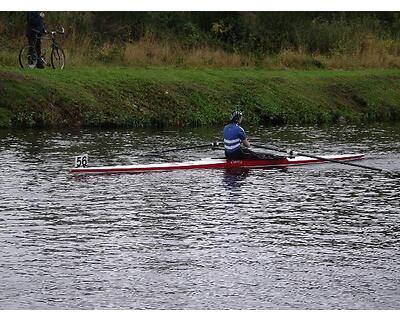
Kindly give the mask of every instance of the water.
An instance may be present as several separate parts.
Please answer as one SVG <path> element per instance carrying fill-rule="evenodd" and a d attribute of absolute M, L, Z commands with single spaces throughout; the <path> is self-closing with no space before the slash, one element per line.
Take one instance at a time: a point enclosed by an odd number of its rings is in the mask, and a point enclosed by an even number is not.
<path fill-rule="evenodd" d="M 147 155 L 151 150 L 205 143 L 220 139 L 219 128 L 157 132 L 135 130 L 83 131 L 0 131 L 0 309 L 328 309 L 398 309 L 400 305 L 400 209 L 399 180 L 378 173 L 339 164 L 325 164 L 291 168 L 286 171 L 256 170 L 234 175 L 222 170 L 165 172 L 127 175 L 71 176 L 67 169 L 72 166 L 74 154 L 89 153 L 91 165 L 105 165 L 190 160 L 210 156 L 220 156 L 222 151 L 194 150 L 171 153 L 162 159 Z M 249 136 L 261 142 L 273 141 L 278 146 L 310 153 L 367 153 L 367 158 L 361 164 L 400 171 L 400 125 L 375 125 L 371 126 L 247 128 Z"/>

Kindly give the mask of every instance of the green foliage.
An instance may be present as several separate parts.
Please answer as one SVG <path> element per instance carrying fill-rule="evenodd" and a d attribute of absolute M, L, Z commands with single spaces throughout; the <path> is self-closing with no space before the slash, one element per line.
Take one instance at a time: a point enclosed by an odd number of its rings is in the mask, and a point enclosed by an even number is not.
<path fill-rule="evenodd" d="M 372 36 L 378 39 L 400 40 L 400 15 L 396 12 L 237 12 L 47 12 L 45 19 L 47 29 L 55 29 L 59 26 L 64 26 L 66 30 L 65 41 L 76 44 L 84 42 L 90 39 L 92 45 L 101 47 L 105 43 L 109 42 L 122 44 L 137 41 L 151 33 L 158 40 L 172 40 L 190 47 L 202 45 L 213 45 L 228 51 L 243 52 L 250 54 L 266 54 L 277 53 L 285 49 L 297 49 L 301 48 L 310 53 L 350 52 L 361 41 L 367 37 Z M 24 37 L 26 20 L 26 12 L 0 12 L 0 36 L 3 46 L 13 47 L 16 38 Z"/>
<path fill-rule="evenodd" d="M 11 119 L 12 115 L 12 114 L 9 110 L 0 107 L 0 128 L 6 128 L 11 127 L 12 123 Z"/>
<path fill-rule="evenodd" d="M 197 26 L 191 22 L 188 22 L 184 24 L 183 29 L 185 36 L 183 40 L 184 44 L 190 48 L 200 45 L 202 41 L 202 36 L 201 32 Z"/>

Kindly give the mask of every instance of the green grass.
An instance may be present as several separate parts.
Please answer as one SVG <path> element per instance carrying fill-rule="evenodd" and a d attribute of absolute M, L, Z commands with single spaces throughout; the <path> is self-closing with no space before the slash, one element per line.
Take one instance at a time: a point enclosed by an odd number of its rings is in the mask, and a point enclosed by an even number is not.
<path fill-rule="evenodd" d="M 156 68 L 89 67 L 80 69 L 52 70 L 23 70 L 18 68 L 0 67 L 0 126 L 4 127 L 95 126 L 145 127 L 158 126 L 195 126 L 224 124 L 232 110 L 239 104 L 245 113 L 247 123 L 271 124 L 292 123 L 322 123 L 342 121 L 352 122 L 398 120 L 400 113 L 400 71 L 391 69 L 342 71 L 292 71 L 273 71 L 249 69 L 200 69 Z"/>

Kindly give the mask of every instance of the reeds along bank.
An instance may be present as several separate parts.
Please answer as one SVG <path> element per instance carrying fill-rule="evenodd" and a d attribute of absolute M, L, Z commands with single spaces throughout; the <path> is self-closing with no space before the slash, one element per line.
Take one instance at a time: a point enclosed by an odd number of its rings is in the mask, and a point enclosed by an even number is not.
<path fill-rule="evenodd" d="M 48 12 L 45 19 L 47 27 L 51 29 L 63 25 L 67 32 L 61 41 L 69 56 L 70 65 L 107 64 L 135 66 L 146 65 L 166 65 L 229 67 L 297 68 L 303 69 L 317 68 L 400 67 L 400 15 L 394 12 L 207 12 Z M 0 64 L 6 65 L 14 62 L 15 50 L 24 42 L 25 12 L 1 12 L 0 17 Z"/>

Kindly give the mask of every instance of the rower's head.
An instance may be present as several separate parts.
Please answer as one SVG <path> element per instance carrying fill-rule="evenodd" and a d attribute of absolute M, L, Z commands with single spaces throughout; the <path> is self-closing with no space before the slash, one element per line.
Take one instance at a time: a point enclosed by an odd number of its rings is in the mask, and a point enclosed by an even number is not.
<path fill-rule="evenodd" d="M 230 122 L 233 123 L 239 123 L 241 122 L 243 117 L 243 113 L 240 111 L 234 111 L 231 113 Z"/>

